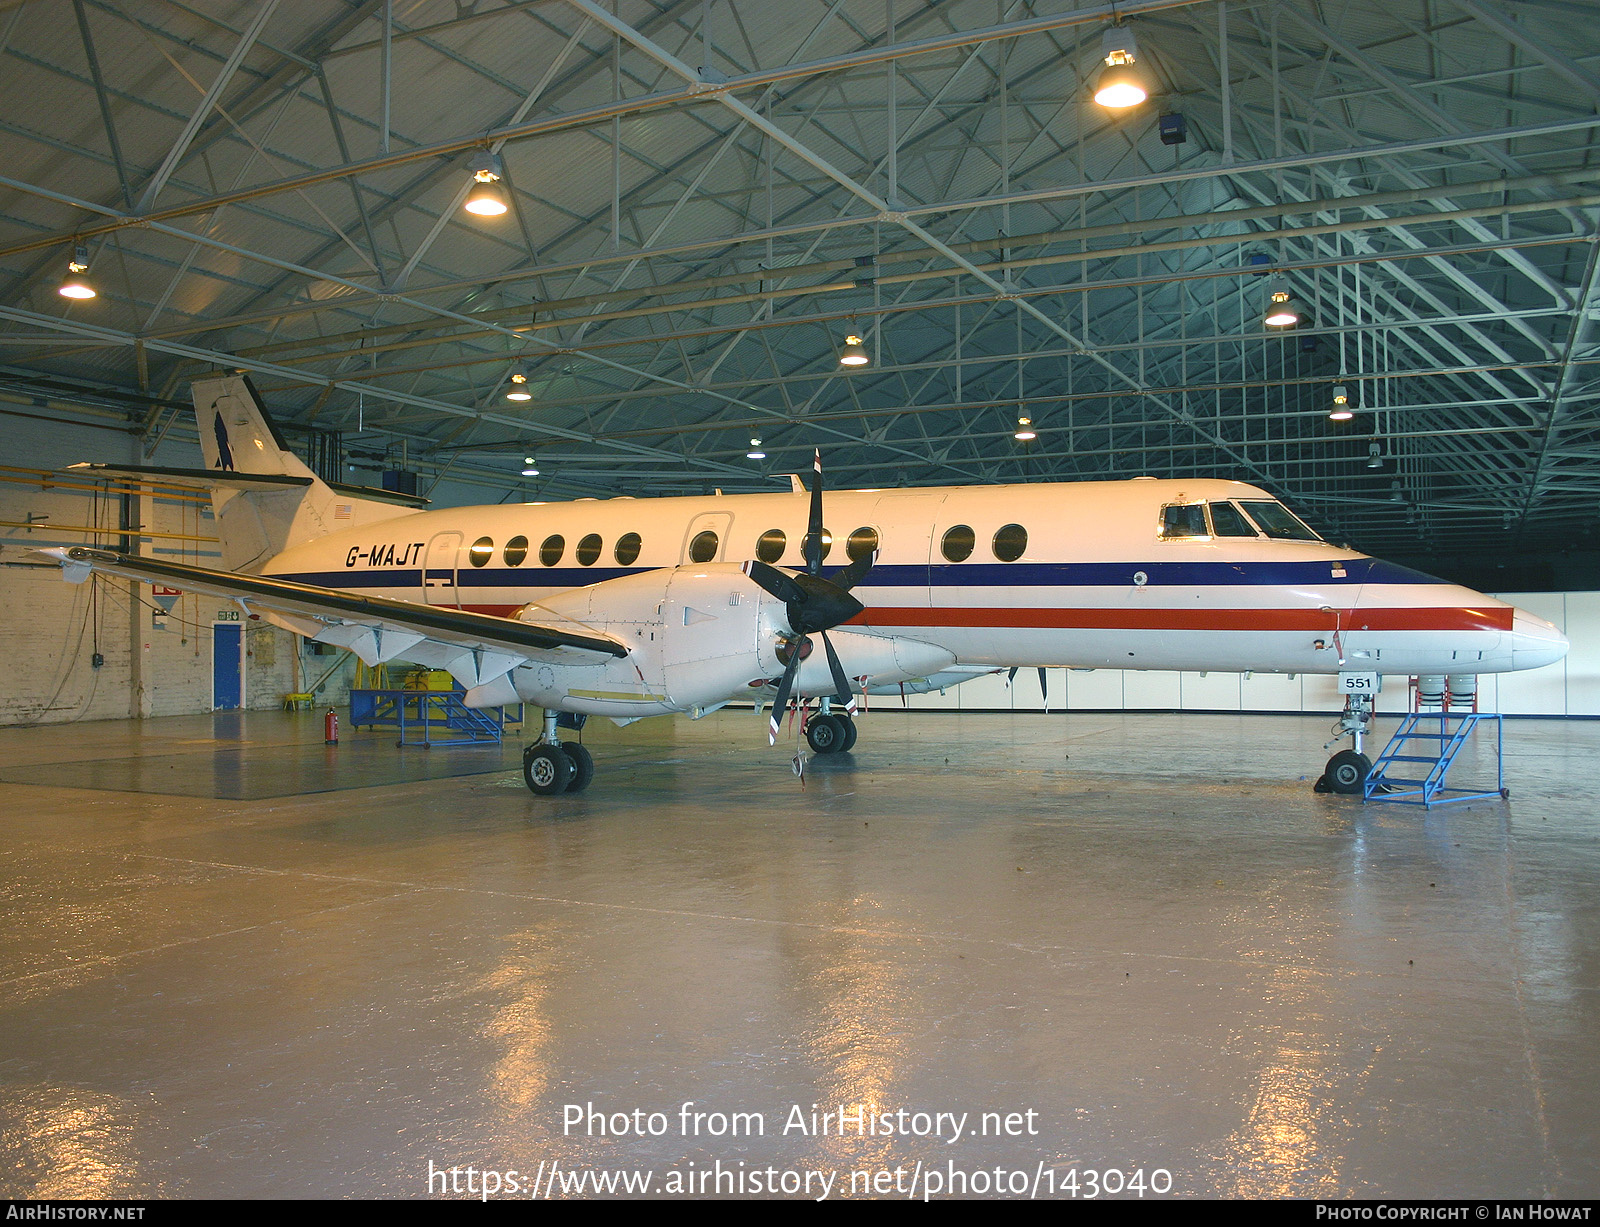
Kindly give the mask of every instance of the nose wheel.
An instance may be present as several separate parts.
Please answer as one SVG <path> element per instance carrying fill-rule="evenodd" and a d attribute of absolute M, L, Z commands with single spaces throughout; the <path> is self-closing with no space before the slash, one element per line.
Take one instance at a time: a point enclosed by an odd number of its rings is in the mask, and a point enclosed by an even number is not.
<path fill-rule="evenodd" d="M 537 795 L 548 796 L 581 792 L 592 782 L 595 770 L 594 758 L 580 742 L 561 743 L 556 738 L 555 713 L 546 713 L 544 737 L 538 742 L 525 748 L 523 756 L 523 775 L 528 788 Z"/>
<path fill-rule="evenodd" d="M 1347 694 L 1344 711 L 1335 729 L 1335 737 L 1324 748 L 1348 735 L 1352 742 L 1351 748 L 1337 752 L 1328 760 L 1323 775 L 1315 782 L 1314 791 L 1348 795 L 1363 795 L 1366 778 L 1371 770 L 1371 760 L 1362 751 L 1363 740 L 1372 722 L 1374 699 L 1368 694 Z"/>

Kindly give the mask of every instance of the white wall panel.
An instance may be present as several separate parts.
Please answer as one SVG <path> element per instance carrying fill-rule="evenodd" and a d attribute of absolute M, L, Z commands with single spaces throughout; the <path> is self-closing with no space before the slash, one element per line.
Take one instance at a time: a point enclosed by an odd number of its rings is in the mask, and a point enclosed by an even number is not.
<path fill-rule="evenodd" d="M 1301 711 L 1303 702 L 1303 688 L 1302 675 L 1292 675 L 1265 673 L 1254 673 L 1247 677 L 1241 676 L 1241 709 L 1248 711 Z"/>
<path fill-rule="evenodd" d="M 1181 690 L 1178 673 L 1170 671 L 1144 671 L 1130 670 L 1124 672 L 1124 707 L 1129 710 L 1178 710 L 1181 706 Z"/>
<path fill-rule="evenodd" d="M 962 683 L 954 692 L 962 710 L 996 710 L 1009 711 L 1012 707 L 1012 692 L 1006 683 L 1006 676 L 1003 672 L 998 674 L 984 675 Z M 1018 683 L 1022 684 L 1023 674 L 1018 673 Z"/>
<path fill-rule="evenodd" d="M 1600 715 L 1600 592 L 1575 592 L 1565 594 L 1565 632 L 1572 644 L 1564 664 L 1566 688 L 1566 715 Z"/>
<path fill-rule="evenodd" d="M 1182 708 L 1186 710 L 1239 710 L 1241 703 L 1242 674 L 1236 673 L 1224 673 L 1209 671 L 1205 673 L 1189 672 L 1180 674 Z"/>
<path fill-rule="evenodd" d="M 1119 670 L 1075 670 L 1068 673 L 1067 684 L 1067 704 L 1074 709 L 1121 709 L 1124 705 L 1123 681 L 1124 673 Z"/>

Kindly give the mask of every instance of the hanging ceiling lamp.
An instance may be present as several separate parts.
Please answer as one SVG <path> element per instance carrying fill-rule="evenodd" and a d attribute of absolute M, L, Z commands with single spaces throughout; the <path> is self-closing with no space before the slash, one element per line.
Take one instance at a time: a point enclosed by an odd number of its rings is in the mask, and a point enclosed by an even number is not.
<path fill-rule="evenodd" d="M 747 453 L 747 459 L 758 460 L 766 458 L 766 454 L 762 448 L 761 438 L 757 437 L 752 437 L 750 441 L 750 449 Z"/>
<path fill-rule="evenodd" d="M 1019 441 L 1031 441 L 1036 439 L 1037 435 L 1033 428 L 1031 417 L 1019 416 L 1017 420 L 1017 426 L 1013 437 Z"/>
<path fill-rule="evenodd" d="M 1299 303 L 1290 292 L 1286 283 L 1281 277 L 1273 282 L 1269 295 L 1269 304 L 1262 320 L 1268 327 L 1283 328 L 1294 326 L 1302 321 L 1303 313 Z"/>
<path fill-rule="evenodd" d="M 532 394 L 528 386 L 528 375 L 519 367 L 510 376 L 510 385 L 504 396 L 508 401 L 524 402 L 532 399 Z"/>
<path fill-rule="evenodd" d="M 66 298 L 81 300 L 93 299 L 97 296 L 97 292 L 90 280 L 87 247 L 77 244 L 72 258 L 68 264 L 68 272 L 59 286 L 59 293 Z"/>
<path fill-rule="evenodd" d="M 840 353 L 839 360 L 840 365 L 853 367 L 866 365 L 870 360 L 864 345 L 863 336 L 851 332 L 846 338 L 846 344 Z"/>
<path fill-rule="evenodd" d="M 1111 110 L 1122 110 L 1143 103 L 1149 97 L 1150 87 L 1144 72 L 1136 65 L 1137 41 L 1131 29 L 1116 24 L 1103 32 L 1101 52 L 1104 63 L 1097 76 L 1093 96 L 1096 103 Z"/>
<path fill-rule="evenodd" d="M 498 157 L 487 150 L 480 150 L 468 164 L 474 181 L 462 206 L 468 211 L 480 217 L 493 217 L 505 214 L 510 207 L 505 188 L 502 182 L 503 168 Z"/>
<path fill-rule="evenodd" d="M 521 475 L 526 477 L 539 475 L 539 470 L 536 464 L 536 458 L 533 456 L 527 456 L 524 460 L 524 466 L 521 471 Z"/>
<path fill-rule="evenodd" d="M 1350 407 L 1346 386 L 1342 382 L 1333 387 L 1333 403 L 1329 415 L 1331 421 L 1347 421 L 1352 419 L 1354 415 L 1353 411 Z"/>

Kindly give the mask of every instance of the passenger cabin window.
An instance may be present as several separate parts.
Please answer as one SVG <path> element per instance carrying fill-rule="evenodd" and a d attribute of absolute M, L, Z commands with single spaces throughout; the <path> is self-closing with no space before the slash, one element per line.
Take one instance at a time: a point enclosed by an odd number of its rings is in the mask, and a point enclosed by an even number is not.
<path fill-rule="evenodd" d="M 1163 506 L 1160 539 L 1167 540 L 1193 538 L 1204 538 L 1209 536 L 1203 504 L 1180 504 Z"/>
<path fill-rule="evenodd" d="M 596 562 L 600 555 L 602 547 L 602 540 L 599 534 L 592 533 L 583 537 L 576 546 L 575 556 L 580 565 L 591 566 Z"/>
<path fill-rule="evenodd" d="M 780 561 L 786 547 L 787 541 L 785 532 L 780 529 L 771 529 L 760 535 L 756 545 L 756 555 L 758 560 L 771 564 Z"/>
<path fill-rule="evenodd" d="M 1215 535 L 1219 537 L 1250 538 L 1257 536 L 1254 528 L 1239 509 L 1230 502 L 1215 502 L 1208 505 Z"/>
<path fill-rule="evenodd" d="M 640 534 L 631 532 L 620 537 L 614 548 L 614 556 L 618 564 L 624 566 L 630 566 L 638 559 L 642 543 Z"/>
<path fill-rule="evenodd" d="M 692 540 L 689 549 L 689 559 L 695 563 L 706 563 L 714 560 L 717 553 L 719 541 L 717 533 L 711 530 L 705 530 L 696 535 Z"/>
<path fill-rule="evenodd" d="M 1321 541 L 1320 537 L 1278 502 L 1270 501 L 1241 501 L 1240 505 L 1268 538 L 1292 540 Z"/>
<path fill-rule="evenodd" d="M 820 557 L 825 560 L 831 551 L 833 536 L 825 526 L 822 531 Z M 803 560 L 807 555 L 811 536 L 808 532 L 802 539 L 801 546 L 801 555 Z"/>
<path fill-rule="evenodd" d="M 1016 561 L 1026 552 L 1028 537 L 1026 529 L 1017 524 L 1008 524 L 997 531 L 993 539 L 992 548 L 995 557 L 1002 562 Z"/>
<path fill-rule="evenodd" d="M 475 541 L 469 550 L 469 559 L 473 567 L 483 567 L 489 562 L 492 556 L 494 547 L 492 539 L 488 537 L 483 537 Z"/>
<path fill-rule="evenodd" d="M 545 539 L 540 548 L 540 561 L 547 566 L 555 566 L 561 561 L 565 547 L 564 537 L 558 534 L 553 534 Z"/>
<path fill-rule="evenodd" d="M 529 542 L 526 536 L 518 535 L 509 540 L 504 547 L 504 561 L 507 566 L 520 566 L 526 558 Z"/>
<path fill-rule="evenodd" d="M 952 562 L 961 562 L 970 557 L 975 547 L 975 534 L 972 528 L 966 525 L 956 525 L 945 531 L 941 544 L 941 550 L 945 559 Z"/>
<path fill-rule="evenodd" d="M 876 530 L 868 525 L 853 531 L 847 540 L 846 548 L 848 557 L 852 560 L 857 560 L 871 554 L 879 548 L 879 536 Z"/>

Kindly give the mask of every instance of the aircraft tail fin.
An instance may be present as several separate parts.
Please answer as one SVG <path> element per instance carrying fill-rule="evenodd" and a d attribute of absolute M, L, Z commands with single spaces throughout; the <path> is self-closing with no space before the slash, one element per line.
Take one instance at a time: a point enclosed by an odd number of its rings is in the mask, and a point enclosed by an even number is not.
<path fill-rule="evenodd" d="M 321 480 L 287 445 L 250 380 L 244 375 L 222 375 L 194 381 L 191 387 L 205 469 L 215 477 L 210 484 L 225 568 L 235 571 L 256 571 L 275 554 L 333 532 L 411 514 L 417 506 L 398 506 Z M 251 479 L 291 479 L 282 484 Z"/>

